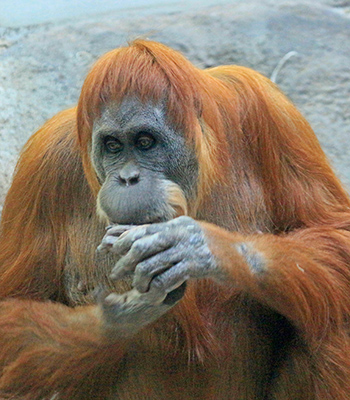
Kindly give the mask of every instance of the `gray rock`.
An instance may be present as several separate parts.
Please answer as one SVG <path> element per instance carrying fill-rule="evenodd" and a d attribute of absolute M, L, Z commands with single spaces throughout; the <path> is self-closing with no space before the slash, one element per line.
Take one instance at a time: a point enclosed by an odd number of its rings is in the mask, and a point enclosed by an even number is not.
<path fill-rule="evenodd" d="M 199 67 L 208 67 L 221 64 L 238 64 L 251 67 L 270 77 L 281 58 L 291 51 L 298 53 L 286 61 L 277 76 L 277 83 L 309 120 L 336 170 L 347 186 L 350 187 L 350 147 L 349 143 L 350 115 L 350 1 L 332 0 L 313 1 L 281 0 L 246 0 L 215 6 L 200 6 L 185 10 L 165 11 L 159 7 L 154 9 L 117 12 L 82 19 L 17 28 L 0 28 L 0 209 L 11 180 L 14 166 L 20 150 L 31 134 L 47 119 L 59 111 L 76 103 L 83 80 L 93 61 L 107 51 L 124 44 L 131 39 L 141 36 L 160 41 L 181 51 Z"/>

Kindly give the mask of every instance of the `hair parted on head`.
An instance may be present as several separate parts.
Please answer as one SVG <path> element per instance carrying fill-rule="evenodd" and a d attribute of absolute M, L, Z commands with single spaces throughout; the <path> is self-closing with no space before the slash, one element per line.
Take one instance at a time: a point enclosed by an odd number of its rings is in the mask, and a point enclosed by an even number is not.
<path fill-rule="evenodd" d="M 236 66 L 223 66 L 203 70 L 196 67 L 177 51 L 157 42 L 136 39 L 127 46 L 109 52 L 100 58 L 92 68 L 83 85 L 77 111 L 77 128 L 84 168 L 90 185 L 96 194 L 100 186 L 90 161 L 90 149 L 93 121 L 100 116 L 104 105 L 113 101 L 118 105 L 126 96 L 137 97 L 141 102 L 166 103 L 166 113 L 168 121 L 195 146 L 199 167 L 199 174 L 197 208 L 203 199 L 210 194 L 214 186 L 229 186 L 233 207 L 238 214 L 262 212 L 252 210 L 252 204 L 262 203 L 273 225 L 283 230 L 309 220 L 319 220 L 327 208 L 324 204 L 333 204 L 336 210 L 338 203 L 348 202 L 347 195 L 336 178 L 309 124 L 294 106 L 269 79 L 248 68 Z"/>
<path fill-rule="evenodd" d="M 203 159 L 200 163 L 206 182 L 218 178 L 216 171 L 225 158 L 227 149 L 223 127 L 222 115 L 213 95 L 210 83 L 214 78 L 197 68 L 178 52 L 162 44 L 145 40 L 136 40 L 128 46 L 116 49 L 109 52 L 100 58 L 92 68 L 85 81 L 82 89 L 78 105 L 78 133 L 80 145 L 85 153 L 84 166 L 90 178 L 93 174 L 89 159 L 85 156 L 90 144 L 93 121 L 100 116 L 104 104 L 112 101 L 118 104 L 126 97 L 136 97 L 143 102 L 151 102 L 155 104 L 165 101 L 167 106 L 167 119 L 184 134 L 188 140 L 194 142 L 199 154 L 203 154 Z M 94 182 L 89 181 L 93 188 L 98 189 L 98 184 L 95 177 Z M 208 161 L 213 158 L 213 162 L 210 167 Z"/>

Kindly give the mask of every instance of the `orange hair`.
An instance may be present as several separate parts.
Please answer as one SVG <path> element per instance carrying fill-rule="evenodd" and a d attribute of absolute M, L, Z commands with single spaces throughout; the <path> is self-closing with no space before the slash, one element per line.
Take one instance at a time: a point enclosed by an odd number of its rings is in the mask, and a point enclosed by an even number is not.
<path fill-rule="evenodd" d="M 99 184 L 92 167 L 89 154 L 93 121 L 100 116 L 102 106 L 111 100 L 119 104 L 125 96 L 136 96 L 143 102 L 150 101 L 155 103 L 167 100 L 167 118 L 195 145 L 200 168 L 197 202 L 194 208 L 198 210 L 216 187 L 229 187 L 234 210 L 243 219 L 255 219 L 251 214 L 265 213 L 271 230 L 288 230 L 305 224 L 314 223 L 328 217 L 330 210 L 337 211 L 344 208 L 344 204 L 350 205 L 347 195 L 336 178 L 309 124 L 272 82 L 258 73 L 247 68 L 235 66 L 225 66 L 204 70 L 198 69 L 179 53 L 161 44 L 144 40 L 136 40 L 128 46 L 111 51 L 99 59 L 88 75 L 82 89 L 77 112 L 79 142 L 83 153 L 83 163 L 89 183 L 95 193 L 99 191 Z M 237 222 L 239 228 L 246 225 L 247 221 Z M 251 210 L 260 204 L 258 211 Z"/>

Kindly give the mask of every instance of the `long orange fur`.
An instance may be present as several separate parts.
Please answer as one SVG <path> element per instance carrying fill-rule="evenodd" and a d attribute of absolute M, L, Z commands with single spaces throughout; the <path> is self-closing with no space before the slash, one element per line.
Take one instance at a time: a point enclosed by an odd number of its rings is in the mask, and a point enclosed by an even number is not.
<path fill-rule="evenodd" d="M 0 359 L 1 366 L 0 398 L 40 400 L 56 396 L 60 399 L 198 399 L 339 400 L 350 399 L 350 343 L 348 329 L 350 310 L 350 200 L 331 168 L 309 124 L 273 83 L 256 72 L 242 67 L 228 65 L 201 71 L 178 53 L 159 43 L 137 40 L 126 47 L 109 52 L 96 63 L 85 81 L 77 107 L 60 113 L 45 124 L 29 141 L 23 151 L 3 211 L 0 235 Z M 186 206 L 180 193 L 169 193 L 172 206 L 200 220 L 213 253 L 220 262 L 224 278 L 222 282 L 207 280 L 190 283 L 184 299 L 172 311 L 128 341 L 106 335 L 100 310 L 89 293 L 100 283 L 112 290 L 126 290 L 128 283 L 116 284 L 107 279 L 114 259 L 95 255 L 95 250 L 103 235 L 104 227 L 95 214 L 95 199 L 100 187 L 89 157 L 92 126 L 107 101 L 120 103 L 125 96 L 136 96 L 142 101 L 152 102 L 167 101 L 167 118 L 196 150 L 200 168 L 197 200 Z M 250 261 L 252 257 L 262 264 L 256 272 Z"/>

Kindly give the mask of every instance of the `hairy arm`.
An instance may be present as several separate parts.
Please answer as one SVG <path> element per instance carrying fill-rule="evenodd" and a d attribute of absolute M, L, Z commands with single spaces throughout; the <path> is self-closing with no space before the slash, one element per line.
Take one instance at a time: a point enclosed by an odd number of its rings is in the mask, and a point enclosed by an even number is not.
<path fill-rule="evenodd" d="M 303 373 L 312 372 L 313 387 L 309 396 L 321 399 L 347 399 L 350 388 L 349 378 L 350 370 L 349 354 L 350 342 L 348 323 L 350 308 L 349 296 L 350 290 L 350 231 L 319 226 L 300 230 L 285 236 L 264 235 L 242 236 L 226 232 L 212 225 L 202 224 L 211 250 L 221 270 L 225 271 L 226 280 L 224 284 L 238 287 L 287 318 L 295 328 L 306 348 L 301 348 L 295 343 L 290 343 L 290 353 L 279 376 L 281 394 L 277 390 L 276 398 L 288 398 L 290 394 L 285 391 L 291 376 L 303 377 Z M 281 334 L 276 332 L 277 338 Z"/>
<path fill-rule="evenodd" d="M 244 236 L 227 232 L 212 225 L 202 224 L 210 248 L 217 262 L 218 268 L 224 272 L 227 278 L 226 282 L 242 289 L 286 317 L 308 339 L 317 341 L 332 331 L 343 328 L 344 320 L 349 312 L 350 303 L 348 298 L 350 287 L 350 232 L 343 230 L 338 230 L 326 227 L 319 227 L 304 229 L 288 235 L 282 236 L 263 234 Z"/>
<path fill-rule="evenodd" d="M 33 400 L 45 399 L 57 395 L 59 399 L 105 399 L 117 383 L 121 361 L 131 341 L 141 329 L 157 319 L 174 305 L 178 298 L 163 303 L 162 297 L 156 302 L 153 295 L 150 303 L 148 296 L 132 292 L 127 296 L 113 294 L 101 299 L 100 305 L 71 308 L 57 303 L 12 299 L 0 303 L 0 363 L 2 372 L 0 378 L 0 398 L 15 398 Z"/>
<path fill-rule="evenodd" d="M 128 274 L 132 274 L 134 287 L 142 293 L 151 292 L 160 288 L 165 292 L 173 290 L 191 278 L 212 278 L 222 283 L 244 291 L 284 316 L 298 329 L 307 340 L 316 342 L 326 334 L 342 328 L 349 311 L 350 270 L 348 266 L 350 262 L 350 233 L 345 230 L 322 227 L 309 228 L 282 236 L 267 234 L 245 235 L 229 232 L 214 225 L 203 222 L 197 222 L 188 217 L 181 217 L 166 223 L 131 229 L 118 238 L 114 236 L 120 227 L 109 229 L 101 247 L 122 256 L 112 272 L 111 278 L 117 279 Z"/>
<path fill-rule="evenodd" d="M 0 359 L 2 371 L 0 381 L 0 396 L 32 400 L 49 398 L 59 393 L 59 399 L 76 399 L 85 398 L 88 390 L 95 399 L 103 398 L 110 385 L 108 381 L 112 379 L 114 370 L 123 354 L 124 342 L 112 343 L 105 339 L 101 323 L 101 310 L 95 306 L 78 308 L 74 309 L 58 304 L 14 299 L 0 302 Z"/>

